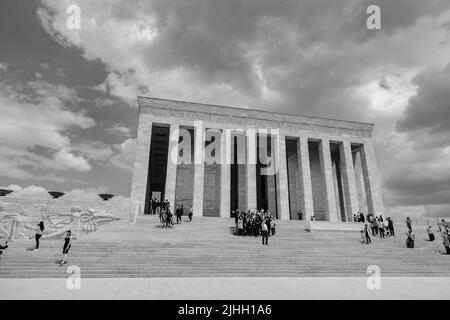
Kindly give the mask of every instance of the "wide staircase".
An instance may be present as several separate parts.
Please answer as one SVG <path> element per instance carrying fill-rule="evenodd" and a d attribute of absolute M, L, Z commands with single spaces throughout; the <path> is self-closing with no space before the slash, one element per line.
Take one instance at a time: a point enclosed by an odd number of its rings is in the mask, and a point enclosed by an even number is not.
<path fill-rule="evenodd" d="M 397 226 L 397 236 L 385 239 L 372 238 L 372 245 L 359 244 L 360 234 L 353 232 L 306 232 L 304 223 L 300 221 L 277 221 L 277 235 L 269 238 L 269 246 L 262 246 L 260 237 L 238 236 L 234 234 L 234 220 L 215 218 L 194 218 L 192 223 L 186 222 L 187 218 L 183 216 L 183 222 L 171 228 L 162 228 L 156 216 L 141 216 L 134 225 L 124 224 L 111 224 L 101 226 L 98 231 L 83 235 L 81 239 L 74 241 L 70 252 L 68 265 L 76 265 L 80 267 L 82 277 L 187 277 L 250 276 L 290 277 L 295 276 L 367 276 L 367 268 L 371 265 L 379 266 L 383 276 L 450 276 L 450 256 L 438 254 L 438 250 L 444 250 L 439 235 L 435 242 L 424 241 L 427 235 L 424 227 L 416 227 L 416 249 L 407 249 L 405 245 L 405 227 Z M 59 267 L 63 240 L 41 240 L 41 249 L 37 252 L 30 251 L 35 242 L 23 239 L 10 243 L 10 247 L 4 253 L 0 262 L 0 278 L 44 278 L 67 277 L 66 267 Z"/>

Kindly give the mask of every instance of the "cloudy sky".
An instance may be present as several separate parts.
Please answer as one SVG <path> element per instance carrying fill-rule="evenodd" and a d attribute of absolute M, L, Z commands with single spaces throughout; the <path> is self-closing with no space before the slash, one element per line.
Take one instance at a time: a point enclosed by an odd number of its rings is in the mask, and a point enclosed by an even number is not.
<path fill-rule="evenodd" d="M 450 216 L 450 0 L 164 0 L 126 1 L 0 0 L 0 186 L 15 188 L 22 194 L 52 189 L 67 191 L 81 197 L 102 191 L 129 196 L 137 123 L 136 96 L 142 95 L 360 121 L 376 123 L 376 146 L 386 208 L 391 214 Z M 381 7 L 381 30 L 368 30 L 366 9 L 371 3 Z M 81 27 L 78 31 L 67 27 L 68 7 L 74 4 L 81 8 Z"/>

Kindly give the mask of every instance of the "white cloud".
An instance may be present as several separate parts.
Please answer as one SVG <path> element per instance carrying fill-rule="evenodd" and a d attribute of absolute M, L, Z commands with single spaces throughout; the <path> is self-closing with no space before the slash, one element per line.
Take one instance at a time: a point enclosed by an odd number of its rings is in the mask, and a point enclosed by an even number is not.
<path fill-rule="evenodd" d="M 74 111 L 69 108 L 69 104 L 81 102 L 76 91 L 62 85 L 54 85 L 41 79 L 25 83 L 16 81 L 13 74 L 8 74 L 0 80 L 0 176 L 22 180 L 26 179 L 60 181 L 63 179 L 48 172 L 56 170 L 65 170 L 69 168 L 83 171 L 90 170 L 90 166 L 86 159 L 68 152 L 71 146 L 71 140 L 67 134 L 67 130 L 80 129 L 86 129 L 91 127 L 96 123 L 93 119 L 88 117 L 81 111 Z M 47 150 L 47 154 L 37 152 L 37 148 Z M 53 157 L 48 156 L 53 153 Z"/>
<path fill-rule="evenodd" d="M 132 172 L 135 159 L 136 145 L 136 139 L 127 139 L 122 143 L 114 146 L 118 153 L 115 156 L 111 158 L 111 163 L 116 166 Z"/>
<path fill-rule="evenodd" d="M 83 156 L 89 159 L 96 161 L 105 161 L 111 157 L 113 153 L 112 148 L 104 143 L 100 141 L 90 141 L 74 144 L 69 150 L 74 151 L 79 153 Z"/>
<path fill-rule="evenodd" d="M 80 171 L 90 171 L 92 168 L 88 161 L 81 156 L 77 156 L 70 152 L 68 148 L 64 148 L 56 153 L 55 152 L 54 158 L 56 161 L 62 164 L 68 168 L 73 169 Z"/>
<path fill-rule="evenodd" d="M 106 130 L 109 134 L 116 135 L 123 138 L 130 138 L 131 136 L 131 130 L 128 128 L 120 124 L 116 124 L 111 127 L 107 128 Z"/>

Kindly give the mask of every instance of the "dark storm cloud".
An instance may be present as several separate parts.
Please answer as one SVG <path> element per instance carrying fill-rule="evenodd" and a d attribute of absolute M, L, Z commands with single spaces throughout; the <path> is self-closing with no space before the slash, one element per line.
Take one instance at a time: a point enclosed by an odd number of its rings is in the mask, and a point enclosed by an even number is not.
<path fill-rule="evenodd" d="M 426 130 L 429 134 L 442 132 L 446 132 L 450 133 L 450 64 L 443 70 L 430 69 L 421 73 L 414 79 L 414 83 L 418 86 L 418 93 L 410 99 L 406 110 L 403 117 L 397 123 L 397 129 L 403 132 L 407 132 L 419 130 Z"/>

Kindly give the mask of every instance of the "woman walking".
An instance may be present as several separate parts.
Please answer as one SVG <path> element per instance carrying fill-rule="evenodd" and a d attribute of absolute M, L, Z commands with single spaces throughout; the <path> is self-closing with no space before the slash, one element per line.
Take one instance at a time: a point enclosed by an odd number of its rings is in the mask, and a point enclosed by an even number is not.
<path fill-rule="evenodd" d="M 38 251 L 39 249 L 40 242 L 40 238 L 41 238 L 43 234 L 45 229 L 43 220 L 38 225 L 36 231 L 35 237 L 36 245 L 34 250 L 32 251 Z"/>
<path fill-rule="evenodd" d="M 66 236 L 64 240 L 63 253 L 63 260 L 61 261 L 61 265 L 63 265 L 67 263 L 67 256 L 71 247 L 72 239 L 71 231 L 70 230 L 66 232 Z"/>

